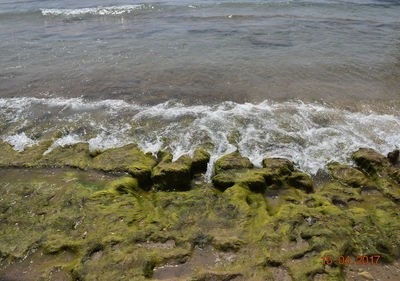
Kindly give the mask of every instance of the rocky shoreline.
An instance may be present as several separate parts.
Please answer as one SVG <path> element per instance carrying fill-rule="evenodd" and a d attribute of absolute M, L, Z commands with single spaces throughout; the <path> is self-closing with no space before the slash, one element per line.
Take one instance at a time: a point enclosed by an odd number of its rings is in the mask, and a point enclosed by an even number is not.
<path fill-rule="evenodd" d="M 250 160 L 235 151 L 216 160 L 211 184 L 201 179 L 210 161 L 210 155 L 199 147 L 192 157 L 185 155 L 173 162 L 171 152 L 160 151 L 156 157 L 142 152 L 133 144 L 119 148 L 90 152 L 88 144 L 82 143 L 56 148 L 45 154 L 51 143 L 44 142 L 17 153 L 8 143 L 0 142 L 0 280 L 281 280 L 354 280 L 353 271 L 357 256 L 380 256 L 379 264 L 371 264 L 372 268 L 395 265 L 400 255 L 400 184 L 399 151 L 394 151 L 386 157 L 371 149 L 361 148 L 352 155 L 354 166 L 338 163 L 327 163 L 326 170 L 312 176 L 300 171 L 286 158 L 264 158 L 262 168 L 254 167 Z M 324 264 L 323 256 L 331 256 L 337 261 L 340 256 L 352 258 L 353 265 L 336 263 Z M 361 278 L 378 278 L 370 272 L 364 271 L 354 274 Z M 395 281 L 400 275 L 393 275 Z"/>

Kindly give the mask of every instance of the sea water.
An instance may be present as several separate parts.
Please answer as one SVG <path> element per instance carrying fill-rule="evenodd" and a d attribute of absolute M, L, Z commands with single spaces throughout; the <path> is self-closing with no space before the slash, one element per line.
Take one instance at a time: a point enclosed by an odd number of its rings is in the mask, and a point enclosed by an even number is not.
<path fill-rule="evenodd" d="M 289 158 L 302 170 L 315 173 L 329 161 L 350 162 L 350 154 L 360 147 L 371 147 L 384 154 L 400 146 L 400 1 L 361 0 L 237 1 L 59 1 L 34 0 L 24 1 L 0 0 L 0 137 L 19 151 L 49 138 L 54 142 L 45 154 L 58 146 L 88 141 L 90 149 L 105 149 L 135 142 L 143 151 L 155 153 L 162 148 L 171 151 L 176 159 L 187 153 L 191 154 L 197 146 L 204 146 L 212 155 L 212 160 L 237 149 L 259 166 L 264 157 L 276 156 Z"/>

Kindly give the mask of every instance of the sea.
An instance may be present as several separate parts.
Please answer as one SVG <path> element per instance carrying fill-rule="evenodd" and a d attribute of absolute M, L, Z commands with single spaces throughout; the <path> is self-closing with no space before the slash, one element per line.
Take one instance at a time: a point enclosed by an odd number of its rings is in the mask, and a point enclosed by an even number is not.
<path fill-rule="evenodd" d="M 207 174 L 208 179 L 212 174 L 212 165 L 218 157 L 237 150 L 259 167 L 264 157 L 284 157 L 293 161 L 298 169 L 315 174 L 332 160 L 351 164 L 351 153 L 361 147 L 370 147 L 384 154 L 400 147 L 400 0 L 236 0 L 115 1 L 105 0 L 0 0 L 0 138 L 19 151 L 45 140 L 53 141 L 46 154 L 56 147 L 87 141 L 91 150 L 118 147 L 131 143 L 137 144 L 144 152 L 171 151 L 175 160 L 185 154 L 192 154 L 198 146 L 211 152 L 211 160 Z"/>

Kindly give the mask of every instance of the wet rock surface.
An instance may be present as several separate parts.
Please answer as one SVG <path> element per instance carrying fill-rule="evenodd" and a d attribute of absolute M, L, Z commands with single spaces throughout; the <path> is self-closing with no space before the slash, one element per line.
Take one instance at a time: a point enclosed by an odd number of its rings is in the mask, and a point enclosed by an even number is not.
<path fill-rule="evenodd" d="M 49 144 L 39 144 L 22 152 L 15 152 L 8 144 L 0 143 L 0 273 L 0 280 L 273 280 L 364 280 L 386 276 L 383 280 L 398 280 L 400 248 L 400 197 L 399 172 L 392 160 L 370 149 L 361 149 L 353 154 L 354 167 L 337 163 L 329 163 L 324 180 L 315 185 L 310 176 L 296 169 L 294 164 L 286 159 L 278 158 L 264 159 L 262 168 L 255 168 L 248 159 L 235 152 L 217 160 L 212 184 L 198 181 L 198 172 L 204 172 L 209 160 L 208 152 L 197 150 L 192 157 L 185 155 L 174 162 L 169 152 L 161 152 L 158 157 L 144 154 L 133 145 L 92 153 L 84 143 L 57 149 L 45 154 Z M 354 258 L 358 256 L 380 256 L 379 263 L 357 267 Z M 338 264 L 339 256 L 352 256 L 352 264 Z M 335 259 L 334 264 L 323 264 L 323 257 L 330 255 Z"/>

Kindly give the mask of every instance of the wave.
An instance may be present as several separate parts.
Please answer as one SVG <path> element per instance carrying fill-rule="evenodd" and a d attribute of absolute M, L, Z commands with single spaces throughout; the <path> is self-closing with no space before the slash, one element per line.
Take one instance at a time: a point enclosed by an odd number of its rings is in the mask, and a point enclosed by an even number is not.
<path fill-rule="evenodd" d="M 236 150 L 259 166 L 264 157 L 284 157 L 290 159 L 302 170 L 314 174 L 330 161 L 335 161 L 351 163 L 350 154 L 361 147 L 370 147 L 384 154 L 400 146 L 400 116 L 393 114 L 382 114 L 371 111 L 355 112 L 330 106 L 322 103 L 304 103 L 300 101 L 274 102 L 268 100 L 258 104 L 226 102 L 213 105 L 186 105 L 171 101 L 155 105 L 141 105 L 120 100 L 89 101 L 77 98 L 73 99 L 53 98 L 46 99 L 34 98 L 0 99 L 0 137 L 20 151 L 27 147 L 46 139 L 53 138 L 53 144 L 47 152 L 59 146 L 81 142 L 88 142 L 91 150 L 123 146 L 129 143 L 135 143 L 145 152 L 157 153 L 160 149 L 172 151 L 175 160 L 185 153 L 192 154 L 197 146 L 204 146 L 211 154 L 212 163 L 219 157 Z M 212 164 L 207 174 L 211 176 Z"/>
<path fill-rule="evenodd" d="M 66 16 L 93 15 L 115 15 L 128 14 L 138 10 L 142 9 L 146 6 L 142 5 L 122 5 L 120 6 L 96 7 L 88 8 L 66 9 L 44 9 L 46 8 L 41 9 L 42 15 L 47 16 L 57 16 L 61 15 Z"/>

